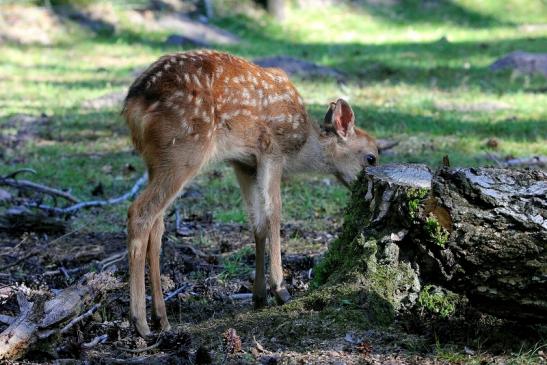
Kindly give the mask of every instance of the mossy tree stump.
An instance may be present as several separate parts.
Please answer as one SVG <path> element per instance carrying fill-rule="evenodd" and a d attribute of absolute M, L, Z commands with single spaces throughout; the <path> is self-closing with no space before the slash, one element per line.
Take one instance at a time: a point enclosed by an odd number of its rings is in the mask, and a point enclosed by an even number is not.
<path fill-rule="evenodd" d="M 341 236 L 333 244 L 316 270 L 316 281 L 321 284 L 350 281 L 361 276 L 397 310 L 415 305 L 422 289 L 430 284 L 438 285 L 456 293 L 465 295 L 475 308 L 502 318 L 545 323 L 547 318 L 547 264 L 546 256 L 547 234 L 547 176 L 543 171 L 482 168 L 455 169 L 443 168 L 433 174 L 425 165 L 386 165 L 367 168 L 354 185 Z"/>

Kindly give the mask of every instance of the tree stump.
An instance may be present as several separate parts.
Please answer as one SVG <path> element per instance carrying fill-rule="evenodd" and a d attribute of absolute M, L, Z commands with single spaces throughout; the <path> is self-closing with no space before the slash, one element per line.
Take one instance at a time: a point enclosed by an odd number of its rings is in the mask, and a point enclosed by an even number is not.
<path fill-rule="evenodd" d="M 433 174 L 425 165 L 386 165 L 367 168 L 354 185 L 341 236 L 333 244 L 316 270 L 316 279 L 319 283 L 348 281 L 361 273 L 372 287 L 384 286 L 384 297 L 396 310 L 413 306 L 425 286 L 429 284 L 437 285 L 466 296 L 472 306 L 482 311 L 503 318 L 545 324 L 547 317 L 547 259 L 546 255 L 547 235 L 547 173 L 536 170 L 519 170 L 484 168 L 440 169 Z M 384 281 L 378 281 L 379 271 Z"/>

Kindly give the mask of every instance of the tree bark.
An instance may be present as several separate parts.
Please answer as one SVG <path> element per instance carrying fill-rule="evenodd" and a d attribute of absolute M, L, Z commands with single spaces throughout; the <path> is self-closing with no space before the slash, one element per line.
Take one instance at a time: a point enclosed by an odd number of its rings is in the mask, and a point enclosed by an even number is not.
<path fill-rule="evenodd" d="M 284 0 L 267 0 L 267 9 L 270 14 L 277 20 L 282 22 L 285 18 L 285 7 Z"/>
<path fill-rule="evenodd" d="M 471 305 L 484 312 L 506 319 L 545 323 L 547 318 L 547 174 L 541 171 L 482 168 L 451 169 L 443 168 L 433 174 L 424 165 L 386 165 L 367 168 L 354 186 L 343 229 L 339 241 L 331 247 L 318 271 L 324 282 L 341 276 L 340 271 L 351 270 L 352 262 L 361 263 L 360 270 L 375 270 L 376 265 L 386 265 L 397 270 L 403 267 L 412 269 L 403 273 L 409 279 L 393 285 L 394 309 L 416 304 L 420 289 L 429 284 L 438 285 L 467 297 Z M 358 260 L 355 256 L 370 255 L 371 250 L 362 249 L 374 243 L 372 266 L 369 258 Z"/>

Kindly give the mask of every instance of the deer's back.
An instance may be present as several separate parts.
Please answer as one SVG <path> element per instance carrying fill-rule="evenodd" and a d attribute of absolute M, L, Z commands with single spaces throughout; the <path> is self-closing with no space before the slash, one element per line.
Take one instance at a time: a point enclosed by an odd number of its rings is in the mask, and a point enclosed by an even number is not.
<path fill-rule="evenodd" d="M 164 144 L 176 137 L 191 141 L 208 141 L 219 144 L 219 148 L 271 150 L 286 153 L 296 152 L 306 140 L 310 123 L 304 108 L 302 99 L 293 85 L 282 70 L 260 67 L 245 60 L 228 54 L 212 51 L 194 51 L 163 56 L 140 75 L 129 89 L 124 108 L 124 114 L 131 129 L 133 140 L 138 150 L 142 150 L 144 141 L 150 133 L 155 135 L 155 141 L 162 139 Z M 164 138 L 156 137 L 159 132 L 165 134 Z"/>

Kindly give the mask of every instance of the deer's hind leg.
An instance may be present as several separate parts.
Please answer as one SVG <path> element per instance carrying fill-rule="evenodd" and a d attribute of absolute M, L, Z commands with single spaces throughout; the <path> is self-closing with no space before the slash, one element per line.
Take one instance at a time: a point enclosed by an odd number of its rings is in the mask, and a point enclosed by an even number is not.
<path fill-rule="evenodd" d="M 170 325 L 167 317 L 165 305 L 162 292 L 160 270 L 160 257 L 162 241 L 162 237 L 165 229 L 164 224 L 164 214 L 162 213 L 156 219 L 150 233 L 147 251 L 147 255 L 152 293 L 152 324 L 164 331 L 170 330 Z"/>
<path fill-rule="evenodd" d="M 162 329 L 168 329 L 169 325 L 166 314 L 160 279 L 160 261 L 161 239 L 163 232 L 163 218 L 164 212 L 189 180 L 197 174 L 202 165 L 206 162 L 210 155 L 210 140 L 202 139 L 201 143 L 196 143 L 195 135 L 185 135 L 179 138 L 173 137 L 172 131 L 165 129 L 165 125 L 160 125 L 157 130 L 148 131 L 150 140 L 143 156 L 149 170 L 149 181 L 148 185 L 131 206 L 128 215 L 128 235 L 130 303 L 131 318 L 140 336 L 147 336 L 150 332 L 146 317 L 145 286 L 145 262 L 147 255 L 150 268 L 150 273 L 152 290 L 153 318 L 158 321 Z"/>

